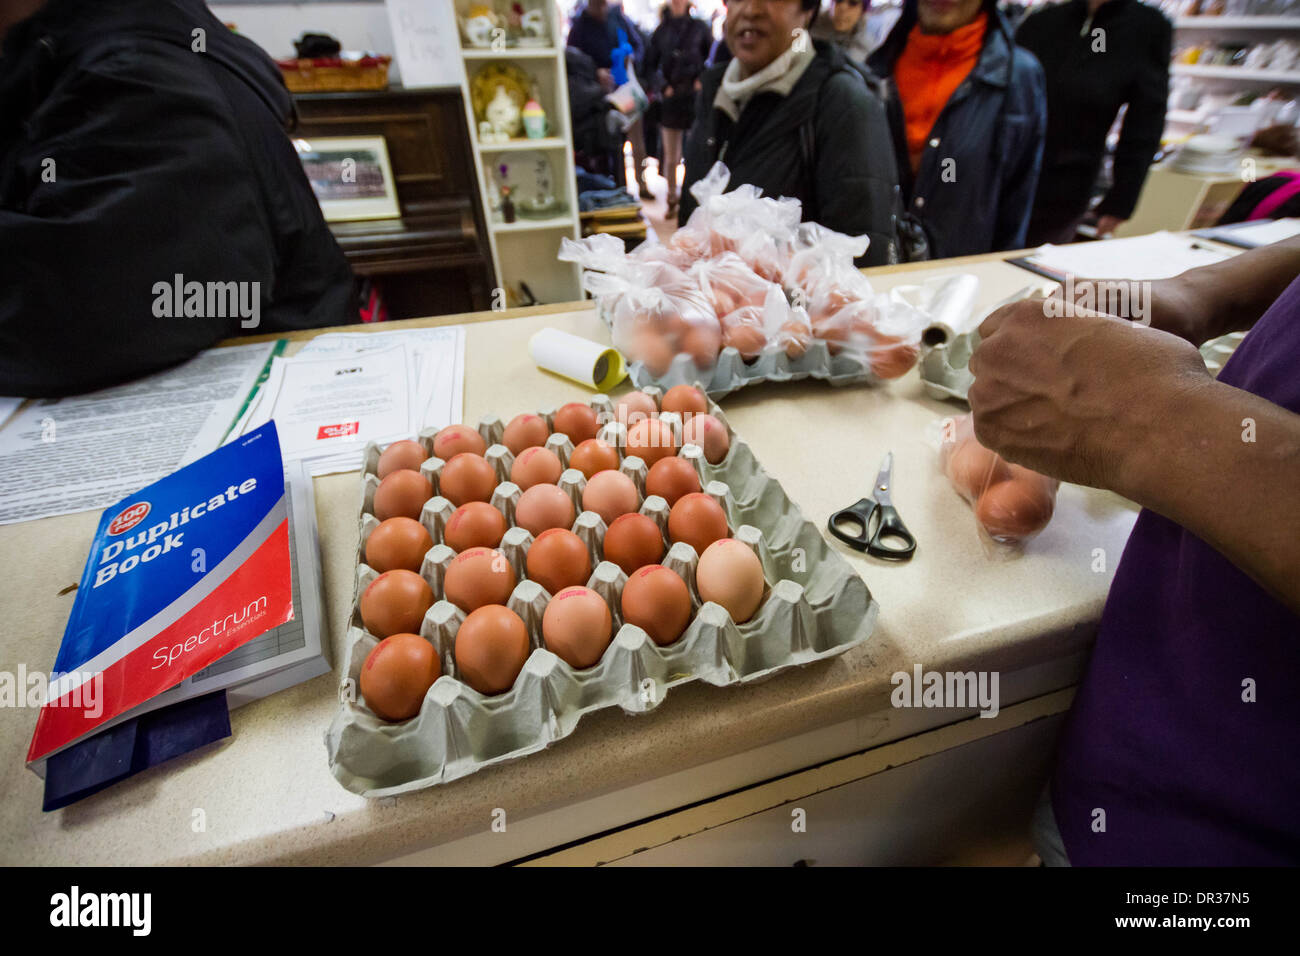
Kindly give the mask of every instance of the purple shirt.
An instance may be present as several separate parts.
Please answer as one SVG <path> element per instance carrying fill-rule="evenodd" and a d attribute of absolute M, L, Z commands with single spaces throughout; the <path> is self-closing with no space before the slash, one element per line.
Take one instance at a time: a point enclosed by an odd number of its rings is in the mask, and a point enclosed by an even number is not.
<path fill-rule="evenodd" d="M 1179 525 L 1143 509 L 1130 536 L 1107 599 L 1095 648 L 1062 734 L 1052 785 L 1053 811 L 1072 865 L 1137 865 L 1296 864 L 1300 856 L 1300 619 L 1212 548 Z M 1300 413 L 1300 282 L 1293 282 L 1249 333 L 1218 379 L 1291 410 Z M 1254 680 L 1255 703 L 1244 702 L 1245 680 Z M 1093 829 L 1097 809 L 1104 810 L 1105 832 Z M 1276 495 L 1298 496 L 1300 487 L 1275 488 Z M 1257 432 L 1256 440 L 1265 444 L 1271 436 Z"/>

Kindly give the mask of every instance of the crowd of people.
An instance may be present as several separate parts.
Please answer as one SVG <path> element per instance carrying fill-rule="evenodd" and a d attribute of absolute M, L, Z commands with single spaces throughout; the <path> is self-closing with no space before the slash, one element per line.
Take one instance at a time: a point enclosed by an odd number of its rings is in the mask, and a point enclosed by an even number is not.
<path fill-rule="evenodd" d="M 909 0 L 876 17 L 865 0 L 787 0 L 725 0 L 724 15 L 709 22 L 696 15 L 692 0 L 668 1 L 650 32 L 609 0 L 589 0 L 575 11 L 568 39 L 571 83 L 576 78 L 575 123 L 602 135 L 575 139 L 581 162 L 623 183 L 623 139 L 632 144 L 634 174 L 641 199 L 653 198 L 643 179 L 646 153 L 656 156 L 667 185 L 665 219 L 683 222 L 695 206 L 688 190 L 718 159 L 728 164 L 732 186 L 745 183 L 802 200 L 806 218 L 848 233 L 872 238 L 864 264 L 976 254 L 1073 239 L 1086 214 L 1096 214 L 1099 235 L 1108 235 L 1131 214 L 1161 138 L 1167 95 L 1172 26 L 1159 11 L 1135 0 L 1071 0 L 1031 12 L 989 0 Z M 594 75 L 612 91 L 610 52 L 625 41 L 632 50 L 630 62 L 650 105 L 627 131 L 595 121 L 609 107 L 582 78 Z M 1091 208 L 1106 152 L 1106 136 L 1125 108 L 1109 184 L 1095 209 Z M 686 165 L 680 192 L 678 163 Z"/>

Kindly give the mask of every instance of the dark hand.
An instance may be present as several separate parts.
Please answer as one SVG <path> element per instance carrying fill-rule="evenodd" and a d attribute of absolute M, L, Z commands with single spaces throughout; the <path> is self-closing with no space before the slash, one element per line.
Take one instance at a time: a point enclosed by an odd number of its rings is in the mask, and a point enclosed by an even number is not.
<path fill-rule="evenodd" d="M 1045 315 L 1042 298 L 1010 304 L 989 316 L 979 328 L 982 341 L 969 362 L 975 381 L 968 392 L 977 440 L 1009 460 L 1062 480 L 1129 493 L 1135 478 L 1125 466 L 1150 429 L 1160 429 L 1185 390 L 1214 384 L 1196 348 L 1167 333 L 1092 313 L 1053 318 Z"/>

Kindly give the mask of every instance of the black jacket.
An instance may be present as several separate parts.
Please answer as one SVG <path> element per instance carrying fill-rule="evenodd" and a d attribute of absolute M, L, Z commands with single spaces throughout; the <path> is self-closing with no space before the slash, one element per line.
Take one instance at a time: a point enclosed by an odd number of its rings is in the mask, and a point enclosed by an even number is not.
<path fill-rule="evenodd" d="M 603 21 L 589 15 L 585 3 L 571 18 L 566 45 L 580 50 L 592 58 L 597 68 L 612 69 L 612 52 L 618 43 L 618 31 L 622 29 L 632 50 L 632 57 L 635 68 L 639 71 L 644 54 L 645 38 L 639 28 L 623 11 L 621 5 L 611 4 Z"/>
<path fill-rule="evenodd" d="M 647 91 L 660 96 L 662 105 L 660 124 L 672 129 L 689 129 L 693 122 L 696 98 L 694 84 L 704 71 L 713 41 L 708 24 L 689 13 L 682 17 L 665 16 L 651 36 L 646 48 L 642 78 Z M 666 87 L 672 87 L 674 94 L 670 97 L 664 95 Z"/>
<path fill-rule="evenodd" d="M 356 322 L 351 271 L 324 221 L 284 125 L 292 115 L 292 102 L 272 60 L 253 43 L 230 33 L 199 0 L 53 0 L 34 17 L 10 29 L 0 61 L 0 395 L 52 396 L 97 388 L 179 363 L 226 337 Z M 156 283 L 172 283 L 178 273 L 187 282 L 259 283 L 260 325 L 244 329 L 239 316 L 170 318 L 155 316 Z"/>
<path fill-rule="evenodd" d="M 596 65 L 590 56 L 575 47 L 567 47 L 565 52 L 567 80 L 574 150 L 588 157 L 593 157 L 616 150 L 623 137 L 613 135 L 608 126 L 607 115 L 612 106 L 605 98 L 605 91 L 599 82 Z"/>
<path fill-rule="evenodd" d="M 730 170 L 730 188 L 750 183 L 771 197 L 796 197 L 803 203 L 803 217 L 845 234 L 870 236 L 870 245 L 860 265 L 876 265 L 896 261 L 897 174 L 884 107 L 861 74 L 839 50 L 822 41 L 815 41 L 816 56 L 787 96 L 765 91 L 749 99 L 736 122 L 713 105 L 726 66 L 716 66 L 704 72 L 697 116 L 685 146 L 686 172 L 678 221 L 684 224 L 697 204 L 688 191 L 720 158 Z"/>
<path fill-rule="evenodd" d="M 1122 105 L 1128 104 L 1113 163 L 1113 183 L 1097 210 L 1102 215 L 1130 218 L 1164 129 L 1172 30 L 1169 20 L 1158 10 L 1136 0 L 1108 0 L 1089 21 L 1086 0 L 1074 0 L 1033 13 L 1023 21 L 1016 34 L 1017 43 L 1035 53 L 1045 69 L 1048 109 L 1048 120 L 1043 169 L 1035 205 L 1035 220 L 1043 219 L 1045 226 L 1065 224 L 1085 213 L 1105 155 L 1106 137 Z"/>
<path fill-rule="evenodd" d="M 870 69 L 885 79 L 885 92 L 907 209 L 926 227 L 932 259 L 1019 248 L 1023 246 L 1039 172 L 1046 121 L 1043 70 L 1033 55 L 1014 46 L 1007 23 L 991 1 L 985 5 L 989 18 L 984 44 L 975 67 L 956 89 L 936 120 L 915 177 L 910 172 L 902 106 L 892 74 L 917 18 L 915 0 L 907 0 L 898 22 L 869 60 Z"/>

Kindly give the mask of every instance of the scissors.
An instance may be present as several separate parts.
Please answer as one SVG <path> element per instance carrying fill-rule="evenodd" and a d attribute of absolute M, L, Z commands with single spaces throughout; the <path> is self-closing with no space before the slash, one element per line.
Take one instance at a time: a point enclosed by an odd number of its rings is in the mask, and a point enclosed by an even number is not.
<path fill-rule="evenodd" d="M 903 523 L 892 503 L 891 491 L 893 458 L 890 451 L 883 460 L 873 488 L 873 497 L 863 498 L 853 505 L 835 513 L 828 519 L 828 528 L 835 537 L 854 548 L 879 558 L 901 561 L 910 560 L 916 548 L 916 540 Z M 861 524 L 861 533 L 849 534 L 839 526 L 841 522 L 852 525 Z M 886 539 L 896 539 L 903 543 L 904 547 L 893 547 L 886 543 Z"/>

